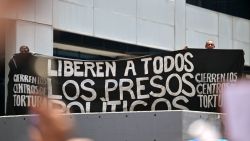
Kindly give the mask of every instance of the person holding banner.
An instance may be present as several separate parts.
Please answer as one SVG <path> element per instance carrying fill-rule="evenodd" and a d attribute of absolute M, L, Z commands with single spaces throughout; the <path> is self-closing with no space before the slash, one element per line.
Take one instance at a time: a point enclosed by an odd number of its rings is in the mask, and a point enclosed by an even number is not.
<path fill-rule="evenodd" d="M 21 64 L 19 62 L 23 61 L 24 56 L 27 58 L 26 56 L 31 56 L 32 55 L 29 51 L 29 50 L 28 46 L 22 45 L 24 46 L 21 46 L 19 50 L 21 52 L 17 54 L 14 54 L 13 58 L 10 60 L 9 65 L 10 69 L 12 68 L 10 67 L 18 68 L 18 64 Z"/>
<path fill-rule="evenodd" d="M 28 46 L 22 45 L 24 46 L 21 46 L 19 50 L 21 54 L 22 53 L 29 53 L 29 49 Z"/>
<path fill-rule="evenodd" d="M 7 110 L 6 114 L 8 115 L 23 114 L 27 114 L 28 112 L 27 103 L 23 104 L 25 100 L 24 101 L 23 99 L 21 103 L 21 98 L 22 96 L 24 100 L 24 97 L 29 97 L 29 93 L 30 89 L 27 89 L 28 87 L 31 88 L 28 81 L 29 81 L 28 76 L 36 76 L 36 72 L 34 71 L 34 67 L 29 64 L 34 64 L 35 60 L 35 58 L 32 53 L 30 53 L 28 46 L 24 45 L 22 46 L 21 46 L 19 50 L 20 52 L 13 55 L 11 59 L 8 64 L 10 69 L 8 76 L 9 80 L 13 80 L 18 84 L 9 83 L 8 81 L 8 86 L 7 105 Z M 22 82 L 22 86 L 18 87 L 19 83 L 21 85 Z M 27 91 L 24 91 L 24 87 L 26 88 Z M 18 76 L 23 76 L 21 77 L 16 77 Z"/>
<path fill-rule="evenodd" d="M 208 40 L 205 45 L 205 48 L 208 49 L 214 49 L 215 47 L 214 42 L 212 40 Z"/>

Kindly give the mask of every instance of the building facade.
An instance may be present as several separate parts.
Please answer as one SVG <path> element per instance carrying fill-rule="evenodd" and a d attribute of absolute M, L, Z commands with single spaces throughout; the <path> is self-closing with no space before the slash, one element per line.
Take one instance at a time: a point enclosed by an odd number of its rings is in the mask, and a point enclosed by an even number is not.
<path fill-rule="evenodd" d="M 14 53 L 18 52 L 21 45 L 29 45 L 30 51 L 45 55 L 53 56 L 58 49 L 68 51 L 82 50 L 81 53 L 88 53 L 93 51 L 87 52 L 89 48 L 81 45 L 71 45 L 57 42 L 54 37 L 56 32 L 61 32 L 107 40 L 108 41 L 114 41 L 123 44 L 133 45 L 158 50 L 176 50 L 183 49 L 186 45 L 191 48 L 204 48 L 205 42 L 209 39 L 214 40 L 217 49 L 243 49 L 245 53 L 245 65 L 250 65 L 250 21 L 242 18 L 236 17 L 210 10 L 187 4 L 185 0 L 99 0 L 14 0 L 13 4 L 8 4 L 7 8 L 0 7 L 0 15 L 0 31 L 1 59 L 5 64 L 5 68 L 0 71 L 5 74 L 5 89 L 8 81 L 8 62 Z M 128 55 L 125 53 L 115 53 L 114 56 L 119 55 Z M 108 57 L 112 51 L 106 52 Z"/>

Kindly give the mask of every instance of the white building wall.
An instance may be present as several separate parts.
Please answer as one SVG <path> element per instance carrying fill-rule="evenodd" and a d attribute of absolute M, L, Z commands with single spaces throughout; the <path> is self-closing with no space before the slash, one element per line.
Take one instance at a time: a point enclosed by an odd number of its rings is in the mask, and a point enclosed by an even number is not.
<path fill-rule="evenodd" d="M 88 35 L 93 36 L 93 0 L 53 0 L 53 28 L 60 30 L 67 31 L 75 33 Z"/>
<path fill-rule="evenodd" d="M 11 19 L 19 19 L 16 23 L 16 31 L 17 35 L 16 52 L 21 44 L 28 44 L 32 51 L 48 55 L 53 55 L 53 29 L 55 29 L 112 40 L 167 50 L 173 50 L 182 49 L 186 44 L 191 48 L 203 48 L 206 40 L 211 39 L 215 41 L 216 48 L 221 49 L 244 49 L 245 53 L 246 64 L 250 65 L 250 40 L 250 21 L 245 19 L 235 17 L 198 7 L 186 4 L 184 0 L 104 0 L 30 0 L 25 0 L 20 7 L 5 15 Z"/>
<path fill-rule="evenodd" d="M 175 2 L 172 0 L 158 0 L 158 2 L 151 0 L 86 0 L 81 3 L 75 0 L 53 0 L 53 27 L 56 29 L 93 36 L 101 38 L 134 44 L 136 44 L 155 48 L 159 48 L 167 50 L 174 50 L 175 42 L 175 27 L 174 29 L 175 17 L 174 15 L 175 11 Z"/>
<path fill-rule="evenodd" d="M 33 22 L 18 20 L 16 22 L 16 48 L 14 53 L 20 52 L 19 51 L 19 47 L 23 45 L 27 45 L 30 49 L 31 52 L 34 52 L 35 50 L 35 24 Z"/>
<path fill-rule="evenodd" d="M 192 48 L 204 48 L 206 40 L 210 39 L 215 41 L 216 48 L 221 49 L 243 49 L 245 53 L 245 65 L 250 65 L 250 20 L 244 19 L 209 10 L 186 4 L 186 44 Z"/>
<path fill-rule="evenodd" d="M 9 20 L 9 24 L 6 27 L 6 72 L 8 72 L 8 61 L 14 53 L 18 52 L 21 45 L 28 45 L 31 51 L 46 55 L 53 56 L 53 30 L 55 29 L 112 40 L 167 50 L 175 50 L 182 49 L 186 44 L 191 48 L 203 48 L 206 41 L 210 39 L 215 41 L 216 48 L 221 49 L 243 49 L 245 53 L 245 64 L 250 66 L 250 20 L 235 17 L 209 10 L 187 4 L 184 0 L 94 0 L 22 0 L 16 1 L 17 7 L 11 2 L 8 8 L 0 7 L 0 17 Z M 9 80 L 6 77 L 6 82 Z"/>
<path fill-rule="evenodd" d="M 175 40 L 174 31 L 174 22 L 175 24 L 174 9 L 175 5 L 174 1 L 166 0 L 158 0 L 158 2 L 156 2 L 152 0 L 137 0 L 137 44 L 167 50 L 174 50 L 174 38 Z"/>
<path fill-rule="evenodd" d="M 186 1 L 184 0 L 176 0 L 175 3 L 175 50 L 179 50 L 184 48 L 183 47 L 187 45 L 186 42 Z"/>
<path fill-rule="evenodd" d="M 214 40 L 215 42 L 215 46 L 218 47 L 218 13 L 208 10 L 194 6 L 190 5 L 186 5 L 186 36 L 187 36 L 186 40 L 186 44 L 191 48 L 204 48 L 205 42 L 209 39 Z"/>
<path fill-rule="evenodd" d="M 125 42 L 129 43 L 136 44 L 136 1 L 134 0 L 105 0 L 107 1 L 99 0 L 95 0 L 94 3 L 94 32 L 94 36 L 102 38 L 108 39 Z"/>
<path fill-rule="evenodd" d="M 2 16 L 8 20 L 13 24 L 8 25 L 8 28 L 6 28 L 7 39 L 6 47 L 6 51 L 9 56 L 19 51 L 19 47 L 22 45 L 28 45 L 31 51 L 47 55 L 53 55 L 53 37 L 52 16 L 52 12 L 53 6 L 51 0 L 27 0 L 23 1 L 14 1 L 17 2 L 8 8 L 13 9 L 9 15 L 9 11 L 5 11 L 6 14 Z M 9 42 L 7 41 L 12 42 L 11 47 Z M 7 35 L 11 33 L 11 36 Z M 10 29 L 12 31 L 9 33 Z"/>
<path fill-rule="evenodd" d="M 51 26 L 52 25 L 53 13 L 52 15 L 53 11 L 53 1 L 51 0 L 35 0 L 36 4 L 35 2 L 35 20 L 37 23 L 46 24 L 44 25 L 49 25 Z"/>
<path fill-rule="evenodd" d="M 233 17 L 233 49 L 243 49 L 245 53 L 245 64 L 250 65 L 250 24 L 249 20 L 246 20 L 241 18 Z"/>
<path fill-rule="evenodd" d="M 35 24 L 35 33 L 34 38 L 35 36 L 34 43 L 34 48 L 35 46 L 34 52 L 38 52 L 37 53 L 46 55 L 53 56 L 53 28 L 54 27 L 43 24 Z"/>
<path fill-rule="evenodd" d="M 223 49 L 232 49 L 233 33 L 233 29 L 232 16 L 227 15 L 220 13 L 219 14 L 219 39 L 218 48 Z"/>
<path fill-rule="evenodd" d="M 250 43 L 250 21 L 245 19 L 235 17 L 191 5 L 185 3 L 185 0 L 156 0 L 128 0 L 86 0 L 82 1 L 78 0 L 53 0 L 53 27 L 56 29 L 107 39 L 155 48 L 167 50 L 176 50 L 181 49 L 186 45 L 192 48 L 204 48 L 205 42 L 209 39 L 214 40 L 217 49 L 243 49 L 245 52 L 246 65 L 250 65 Z"/>

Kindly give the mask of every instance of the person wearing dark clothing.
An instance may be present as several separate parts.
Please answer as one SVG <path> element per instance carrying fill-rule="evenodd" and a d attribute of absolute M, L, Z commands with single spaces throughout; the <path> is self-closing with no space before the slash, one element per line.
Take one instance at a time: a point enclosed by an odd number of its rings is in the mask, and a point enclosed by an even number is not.
<path fill-rule="evenodd" d="M 8 86 L 7 105 L 7 115 L 15 115 L 28 114 L 28 110 L 26 102 L 27 102 L 27 97 L 28 93 L 23 90 L 26 88 L 22 87 L 27 84 L 28 85 L 30 84 L 27 82 L 23 82 L 21 81 L 21 77 L 23 78 L 27 76 L 35 76 L 33 69 L 33 65 L 35 60 L 34 56 L 29 52 L 29 48 L 26 46 L 21 46 L 20 49 L 20 53 L 14 54 L 8 65 L 10 69 L 8 77 L 9 79 Z M 20 91 L 18 92 L 14 92 L 18 90 Z"/>
<path fill-rule="evenodd" d="M 4 57 L 1 57 L 0 60 L 0 116 L 4 115 L 5 95 L 5 90 L 4 92 L 5 84 L 5 66 L 4 68 L 5 62 Z"/>

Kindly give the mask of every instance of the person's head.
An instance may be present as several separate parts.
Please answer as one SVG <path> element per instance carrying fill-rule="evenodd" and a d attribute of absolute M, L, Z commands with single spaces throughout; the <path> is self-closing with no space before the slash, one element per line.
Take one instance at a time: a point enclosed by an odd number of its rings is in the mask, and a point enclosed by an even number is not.
<path fill-rule="evenodd" d="M 183 49 L 186 50 L 184 49 L 188 49 L 188 46 L 186 44 Z"/>
<path fill-rule="evenodd" d="M 212 40 L 208 40 L 205 45 L 205 48 L 208 49 L 214 49 L 215 47 L 214 42 Z"/>
<path fill-rule="evenodd" d="M 28 46 L 22 45 L 24 46 L 21 46 L 19 50 L 21 54 L 22 53 L 29 53 L 29 49 Z"/>

